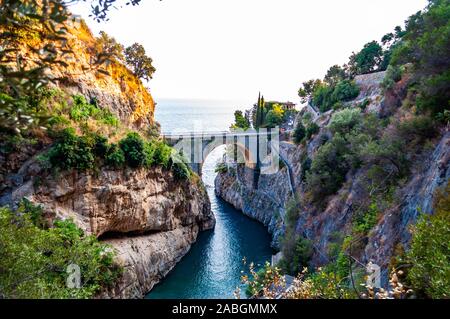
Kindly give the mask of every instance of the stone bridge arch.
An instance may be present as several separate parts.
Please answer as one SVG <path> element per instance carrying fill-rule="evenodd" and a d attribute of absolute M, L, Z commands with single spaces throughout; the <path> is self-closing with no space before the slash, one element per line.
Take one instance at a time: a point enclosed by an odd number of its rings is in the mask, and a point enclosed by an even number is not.
<path fill-rule="evenodd" d="M 226 132 L 184 133 L 178 134 L 166 134 L 162 136 L 164 140 L 178 151 L 182 152 L 189 162 L 191 167 L 197 174 L 201 175 L 203 164 L 207 157 L 213 150 L 222 145 L 233 145 L 234 159 L 252 169 L 258 171 L 261 164 L 261 159 L 267 157 L 267 153 L 271 151 L 275 142 L 278 148 L 279 138 L 278 129 L 269 129 L 264 131 Z M 274 164 L 278 167 L 278 158 Z"/>

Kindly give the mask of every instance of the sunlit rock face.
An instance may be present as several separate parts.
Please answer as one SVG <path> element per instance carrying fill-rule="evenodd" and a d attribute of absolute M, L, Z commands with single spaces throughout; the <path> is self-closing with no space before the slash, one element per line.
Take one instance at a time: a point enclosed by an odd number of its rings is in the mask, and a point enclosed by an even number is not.
<path fill-rule="evenodd" d="M 22 183 L 10 193 L 3 195 L 1 199 L 4 204 L 8 203 L 12 205 L 24 197 L 41 206 L 50 225 L 56 219 L 72 219 L 85 233 L 97 236 L 102 241 L 111 245 L 117 252 L 116 261 L 125 268 L 123 275 L 117 284 L 109 290 L 101 293 L 98 297 L 119 298 L 141 298 L 153 288 L 177 263 L 189 250 L 192 243 L 196 241 L 199 231 L 214 228 L 215 220 L 206 191 L 200 181 L 178 181 L 171 172 L 160 168 L 132 170 L 102 170 L 98 172 L 82 173 L 74 171 L 62 172 L 57 176 L 45 175 L 35 161 L 29 161 L 20 170 Z"/>
<path fill-rule="evenodd" d="M 64 64 L 54 64 L 46 71 L 49 77 L 53 79 L 49 87 L 56 87 L 69 94 L 81 94 L 89 101 L 95 100 L 97 105 L 110 111 L 121 120 L 121 124 L 127 126 L 132 129 L 143 130 L 154 124 L 155 103 L 149 90 L 122 62 L 111 59 L 102 63 L 97 63 L 99 50 L 94 36 L 84 21 L 80 21 L 67 23 L 68 31 L 65 35 L 70 52 L 62 57 Z M 30 49 L 31 43 L 23 43 L 19 48 L 21 54 L 28 61 L 34 61 L 36 53 Z"/>

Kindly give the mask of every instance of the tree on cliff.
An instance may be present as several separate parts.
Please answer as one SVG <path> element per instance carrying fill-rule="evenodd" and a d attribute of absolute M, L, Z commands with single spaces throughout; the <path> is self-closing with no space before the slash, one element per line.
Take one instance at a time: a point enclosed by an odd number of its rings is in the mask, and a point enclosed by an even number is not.
<path fill-rule="evenodd" d="M 380 44 L 376 40 L 371 42 L 367 43 L 361 51 L 357 53 L 353 53 L 350 58 L 349 67 L 350 74 L 355 75 L 365 74 L 373 72 L 378 70 L 383 60 L 383 50 Z"/>
<path fill-rule="evenodd" d="M 83 1 L 91 4 L 91 17 L 98 21 L 107 20 L 107 14 L 111 8 L 120 7 L 124 5 L 137 5 L 142 0 L 76 0 L 68 1 L 50 0 L 46 1 L 36 0 L 2 0 L 0 8 L 0 77 L 3 81 L 0 81 L 0 99 L 0 129 L 18 134 L 26 130 L 32 125 L 42 125 L 48 117 L 43 110 L 36 106 L 30 106 L 29 99 L 33 100 L 35 95 L 39 94 L 39 89 L 51 82 L 60 80 L 51 76 L 52 72 L 47 72 L 56 66 L 66 65 L 67 57 L 71 56 L 73 52 L 67 37 L 69 28 L 67 24 L 75 19 L 68 10 L 67 5 Z M 95 57 L 95 63 L 91 67 L 100 69 L 100 65 L 107 60 L 103 57 Z M 24 43 L 33 54 L 22 55 L 21 49 Z"/>
<path fill-rule="evenodd" d="M 100 31 L 99 37 L 96 38 L 96 43 L 97 51 L 106 55 L 110 58 L 122 61 L 124 60 L 124 46 L 116 41 L 115 38 L 109 36 L 106 32 L 102 31 Z"/>
<path fill-rule="evenodd" d="M 298 94 L 300 98 L 302 103 L 307 103 L 311 98 L 313 93 L 322 85 L 322 81 L 318 79 L 314 80 L 311 80 L 304 82 L 298 91 Z"/>
<path fill-rule="evenodd" d="M 148 56 L 147 56 L 144 48 L 141 44 L 135 43 L 134 44 L 126 48 L 125 52 L 125 56 L 126 62 L 132 69 L 134 75 L 147 81 L 151 79 L 153 74 L 156 70 L 152 65 L 153 60 Z"/>
<path fill-rule="evenodd" d="M 418 93 L 417 106 L 422 110 L 430 110 L 437 116 L 442 117 L 450 108 L 450 61 L 449 57 L 450 47 L 450 1 L 446 0 L 429 0 L 429 4 L 426 10 L 417 13 L 411 16 L 406 22 L 406 31 L 401 41 L 392 54 L 392 65 L 399 66 L 409 63 L 413 66 L 414 79 Z"/>
<path fill-rule="evenodd" d="M 338 65 L 334 65 L 328 70 L 326 75 L 324 79 L 325 82 L 332 86 L 336 85 L 339 82 L 345 79 L 346 79 L 346 73 L 344 69 L 340 66 Z"/>

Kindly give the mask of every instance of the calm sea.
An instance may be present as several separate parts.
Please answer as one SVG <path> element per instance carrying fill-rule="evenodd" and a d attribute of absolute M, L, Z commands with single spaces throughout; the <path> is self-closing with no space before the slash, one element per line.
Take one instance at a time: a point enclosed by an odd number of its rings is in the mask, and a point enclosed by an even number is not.
<path fill-rule="evenodd" d="M 240 101 L 199 100 L 189 99 L 184 100 L 178 99 L 161 99 L 157 101 L 155 116 L 156 120 L 161 124 L 161 129 L 163 133 L 175 132 L 208 131 L 227 131 L 234 120 L 234 111 L 238 109 L 243 110 L 251 107 L 244 102 Z"/>

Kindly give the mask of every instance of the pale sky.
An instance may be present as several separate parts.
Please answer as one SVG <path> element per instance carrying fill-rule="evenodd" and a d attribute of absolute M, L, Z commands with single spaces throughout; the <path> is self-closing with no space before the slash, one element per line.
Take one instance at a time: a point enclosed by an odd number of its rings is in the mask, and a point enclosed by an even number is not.
<path fill-rule="evenodd" d="M 102 29 L 126 46 L 136 42 L 142 43 L 152 59 L 157 70 L 149 84 L 152 94 L 157 98 L 192 98 L 237 100 L 254 102 L 260 90 L 267 100 L 290 100 L 298 103 L 297 90 L 302 82 L 312 78 L 322 78 L 331 65 L 346 63 L 352 51 L 360 50 L 364 44 L 373 40 L 380 40 L 383 35 L 393 30 L 395 26 L 402 25 L 406 18 L 426 6 L 427 0 L 162 0 L 143 0 L 139 6 L 129 6 L 111 12 L 110 21 L 98 23 L 88 19 L 86 8 L 81 5 L 72 8 L 72 12 L 80 14 L 85 18 L 95 34 Z"/>

